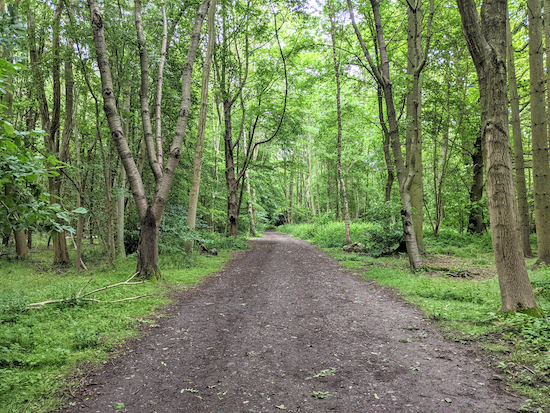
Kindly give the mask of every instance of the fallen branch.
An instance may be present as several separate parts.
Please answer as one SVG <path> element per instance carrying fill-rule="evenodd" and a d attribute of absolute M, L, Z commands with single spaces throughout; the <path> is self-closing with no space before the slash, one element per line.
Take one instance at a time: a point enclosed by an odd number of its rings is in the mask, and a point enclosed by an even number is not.
<path fill-rule="evenodd" d="M 139 273 L 137 272 L 125 281 L 99 288 L 87 293 L 82 294 L 83 290 L 89 285 L 96 276 L 91 277 L 88 281 L 80 290 L 75 297 L 63 298 L 65 299 L 49 300 L 35 303 L 27 304 L 27 308 L 40 308 L 47 304 L 69 302 L 79 300 L 85 301 L 89 301 L 101 303 L 114 303 L 132 300 L 142 298 L 153 294 L 149 294 L 126 298 L 118 300 L 108 301 L 104 301 L 92 298 L 85 298 L 100 291 L 103 291 L 112 288 L 124 285 L 131 285 L 142 284 L 146 282 L 146 280 L 141 281 L 131 282 L 132 279 L 136 277 Z"/>

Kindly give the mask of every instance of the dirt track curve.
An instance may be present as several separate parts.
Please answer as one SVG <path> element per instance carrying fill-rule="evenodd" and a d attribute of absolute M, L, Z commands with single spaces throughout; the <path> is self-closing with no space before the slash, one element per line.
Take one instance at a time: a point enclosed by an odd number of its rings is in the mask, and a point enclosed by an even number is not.
<path fill-rule="evenodd" d="M 392 292 L 360 279 L 344 269 L 327 254 L 306 242 L 268 231 L 263 238 L 250 241 L 252 248 L 228 263 L 223 271 L 182 296 L 172 318 L 166 319 L 146 337 L 131 344 L 125 353 L 86 377 L 72 402 L 77 404 L 64 412 L 114 412 L 116 403 L 124 403 L 123 411 L 133 413 L 204 412 L 227 413 L 256 412 L 343 412 L 347 413 L 402 412 L 442 413 L 453 412 L 501 413 L 515 411 L 522 401 L 499 389 L 485 355 L 471 351 L 471 347 L 444 340 L 415 307 L 404 302 Z"/>

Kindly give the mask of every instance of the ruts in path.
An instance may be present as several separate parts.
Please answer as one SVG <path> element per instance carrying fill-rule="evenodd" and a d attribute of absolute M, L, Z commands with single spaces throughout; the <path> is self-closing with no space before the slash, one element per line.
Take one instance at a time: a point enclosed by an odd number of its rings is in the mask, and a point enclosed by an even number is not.
<path fill-rule="evenodd" d="M 502 390 L 503 383 L 495 380 L 487 356 L 467 346 L 445 340 L 422 314 L 391 291 L 359 278 L 344 269 L 326 253 L 308 243 L 275 232 L 266 232 L 263 238 L 250 240 L 251 250 L 238 254 L 223 270 L 180 297 L 171 317 L 165 319 L 145 337 L 130 344 L 124 353 L 86 376 L 66 412 L 127 412 L 134 413 L 203 412 L 226 413 L 257 412 L 326 412 L 365 413 L 376 412 L 469 413 L 473 412 L 498 413 L 515 411 L 521 400 Z"/>

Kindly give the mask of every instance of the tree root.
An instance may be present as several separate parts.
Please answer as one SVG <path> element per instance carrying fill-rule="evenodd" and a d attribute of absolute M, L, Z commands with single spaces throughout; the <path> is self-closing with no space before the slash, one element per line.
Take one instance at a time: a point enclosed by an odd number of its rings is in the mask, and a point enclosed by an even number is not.
<path fill-rule="evenodd" d="M 98 292 L 123 285 L 131 285 L 142 284 L 146 282 L 146 280 L 141 281 L 129 282 L 140 273 L 137 272 L 125 281 L 99 288 L 90 292 L 83 294 L 82 293 L 86 286 L 90 284 L 96 275 L 90 278 L 86 284 L 82 287 L 75 297 L 71 297 L 62 299 L 52 300 L 48 300 L 41 302 L 27 304 L 27 308 L 40 308 L 47 304 L 69 302 L 77 300 L 97 302 L 100 303 L 114 303 L 132 300 L 141 298 L 153 295 L 152 294 L 148 294 L 116 300 L 110 301 L 104 301 L 92 298 L 88 298 L 89 296 Z"/>

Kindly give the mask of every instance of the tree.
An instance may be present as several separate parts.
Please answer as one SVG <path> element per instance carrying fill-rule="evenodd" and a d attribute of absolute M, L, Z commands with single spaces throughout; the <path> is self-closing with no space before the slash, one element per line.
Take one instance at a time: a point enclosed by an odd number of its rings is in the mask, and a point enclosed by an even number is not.
<path fill-rule="evenodd" d="M 423 208 L 424 200 L 422 150 L 422 138 L 420 121 L 422 88 L 421 87 L 420 76 L 426 65 L 431 37 L 432 22 L 434 13 L 434 0 L 430 0 L 430 10 L 428 16 L 426 40 L 424 50 L 422 50 L 422 34 L 423 4 L 421 0 L 413 2 L 408 1 L 408 23 L 407 32 L 408 58 L 407 73 L 412 76 L 412 88 L 406 98 L 408 126 L 406 131 L 407 149 L 407 162 L 414 164 L 414 175 L 410 189 L 413 212 L 412 216 L 418 248 L 422 252 L 424 251 L 423 238 Z M 411 145 L 416 145 L 413 151 Z M 415 156 L 414 161 L 410 156 Z"/>
<path fill-rule="evenodd" d="M 57 4 L 53 17 L 53 26 L 52 53 L 53 107 L 50 113 L 41 64 L 42 52 L 38 45 L 39 40 L 36 36 L 34 12 L 29 8 L 28 22 L 30 47 L 30 60 L 36 96 L 38 101 L 40 117 L 44 133 L 44 145 L 48 154 L 63 163 L 68 160 L 69 139 L 72 132 L 72 125 L 70 121 L 63 130 L 61 139 L 59 139 L 61 104 L 61 90 L 60 67 L 61 62 L 60 49 L 60 23 L 64 2 L 60 0 Z M 53 237 L 54 255 L 54 264 L 65 264 L 69 262 L 69 258 L 65 234 L 56 232 Z M 62 174 L 48 177 L 51 204 L 61 203 L 61 196 Z M 70 79 L 67 85 L 66 96 L 67 102 L 70 106 L 68 110 L 72 117 L 73 83 Z"/>
<path fill-rule="evenodd" d="M 481 130 L 486 149 L 487 185 L 492 240 L 502 300 L 501 311 L 529 311 L 536 315 L 540 314 L 534 296 L 525 265 L 517 224 L 517 216 L 508 131 L 507 81 L 506 76 L 506 34 L 507 0 L 496 0 L 484 2 L 481 7 L 481 22 L 479 18 L 475 0 L 456 0 L 461 15 L 463 32 L 478 75 L 481 105 Z"/>
<path fill-rule="evenodd" d="M 187 224 L 189 228 L 194 229 L 196 220 L 200 183 L 204 145 L 205 130 L 207 118 L 208 106 L 208 91 L 211 66 L 215 43 L 215 15 L 217 0 L 212 0 L 209 10 L 208 17 L 208 42 L 205 60 L 203 67 L 202 83 L 201 90 L 201 103 L 198 129 L 193 171 L 193 179 L 190 191 L 189 200 L 189 205 L 187 219 Z M 193 240 L 186 241 L 185 249 L 188 254 L 192 252 Z"/>
<path fill-rule="evenodd" d="M 524 156 L 521 127 L 519 100 L 516 76 L 514 49 L 512 41 L 512 36 L 509 19 L 507 19 L 507 53 L 509 88 L 509 95 L 511 116 L 512 132 L 514 147 L 514 155 L 516 175 L 516 185 L 518 209 L 518 224 L 521 237 L 523 253 L 525 257 L 533 257 L 530 240 L 529 210 L 525 177 L 524 162 Z"/>
<path fill-rule="evenodd" d="M 348 202 L 345 183 L 342 171 L 342 117 L 340 91 L 341 93 L 340 76 L 340 65 L 336 50 L 336 34 L 334 5 L 329 1 L 329 15 L 331 27 L 330 29 L 332 42 L 332 51 L 334 68 L 335 72 L 336 88 L 337 126 L 337 166 L 339 185 L 341 191 L 344 208 L 345 231 L 347 244 L 351 244 L 350 225 L 350 218 Z"/>
<path fill-rule="evenodd" d="M 105 29 L 98 1 L 88 0 L 97 61 L 100 72 L 103 92 L 104 108 L 112 138 L 127 174 L 133 196 L 140 218 L 140 238 L 138 248 L 138 257 L 137 270 L 143 278 L 160 277 L 158 266 L 158 239 L 159 227 L 181 154 L 181 150 L 191 109 L 191 101 L 190 92 L 192 71 L 199 44 L 201 28 L 209 6 L 210 0 L 204 0 L 199 6 L 190 38 L 189 47 L 182 75 L 182 84 L 181 103 L 171 148 L 164 169 L 155 152 L 155 144 L 151 130 L 147 96 L 148 90 L 148 76 L 147 53 L 143 40 L 143 33 L 141 25 L 141 3 L 136 1 L 135 14 L 141 65 L 141 83 L 142 119 L 145 139 L 147 147 L 149 162 L 155 178 L 155 192 L 152 204 L 148 204 L 143 182 L 129 147 L 127 138 L 124 134 L 121 120 L 117 110 L 105 35 Z"/>
<path fill-rule="evenodd" d="M 277 20 L 277 11 L 273 10 L 274 36 L 283 68 L 285 83 L 284 95 L 282 109 L 271 106 L 271 111 L 265 110 L 271 100 L 277 99 L 269 94 L 273 94 L 275 79 L 280 78 L 279 73 L 272 70 L 274 55 L 270 53 L 268 61 L 257 60 L 256 64 L 262 69 L 258 71 L 258 77 L 264 82 L 250 86 L 250 60 L 254 54 L 258 55 L 262 44 L 271 41 L 265 9 L 257 9 L 248 0 L 245 6 L 239 3 L 233 6 L 223 3 L 221 13 L 222 17 L 221 40 L 215 60 L 215 68 L 221 102 L 223 107 L 225 172 L 227 191 L 227 213 L 230 236 L 237 236 L 241 200 L 239 190 L 256 148 L 273 140 L 279 132 L 285 116 L 288 96 L 288 80 L 286 66 L 286 57 L 283 52 L 279 37 L 279 28 Z M 256 102 L 252 110 L 248 110 L 241 104 L 241 117 L 235 135 L 233 122 L 235 102 L 242 97 L 243 91 L 248 87 L 248 100 Z M 239 170 L 239 161 L 240 143 L 244 141 L 242 135 L 248 132 L 246 155 Z M 255 140 L 259 127 L 263 123 L 272 124 L 273 133 L 265 132 L 264 139 Z M 274 113 L 280 117 L 277 122 L 263 117 L 265 113 Z M 247 119 L 247 113 L 252 115 Z M 243 35 L 242 40 L 238 35 Z"/>
<path fill-rule="evenodd" d="M 375 65 L 355 21 L 351 0 L 347 0 L 349 11 L 355 32 L 369 66 L 383 92 L 386 105 L 386 111 L 389 127 L 389 134 L 399 187 L 402 207 L 401 211 L 404 236 L 411 268 L 420 269 L 423 265 L 416 239 L 415 231 L 412 219 L 412 209 L 410 189 L 414 178 L 416 156 L 414 152 L 416 148 L 416 143 L 412 143 L 410 153 L 406 155 L 410 161 L 405 166 L 399 136 L 399 127 L 394 103 L 393 88 L 390 73 L 390 62 L 387 50 L 383 27 L 380 14 L 380 0 L 371 0 L 372 12 L 375 24 L 376 38 L 380 53 L 380 60 L 381 70 Z"/>
<path fill-rule="evenodd" d="M 535 217 L 538 251 L 538 257 L 535 267 L 542 263 L 550 265 L 550 173 L 545 102 L 545 94 L 546 90 L 543 63 L 543 56 L 545 51 L 543 45 L 542 27 L 541 0 L 528 0 L 527 4 L 529 24 L 529 53 L 531 124 L 532 136 L 533 173 L 535 212 Z"/>

